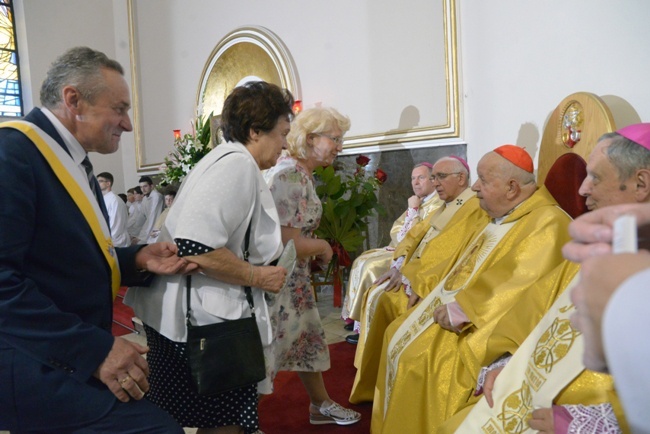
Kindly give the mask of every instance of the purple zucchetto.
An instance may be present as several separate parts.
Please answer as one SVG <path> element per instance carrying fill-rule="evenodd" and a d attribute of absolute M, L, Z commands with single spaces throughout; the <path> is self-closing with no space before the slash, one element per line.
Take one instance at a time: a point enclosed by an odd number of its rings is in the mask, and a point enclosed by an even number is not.
<path fill-rule="evenodd" d="M 449 158 L 451 158 L 455 159 L 461 163 L 464 166 L 468 173 L 470 173 L 470 169 L 466 160 L 458 156 L 454 155 L 450 155 Z"/>
<path fill-rule="evenodd" d="M 640 123 L 636 124 L 630 125 L 615 131 L 620 135 L 632 141 L 649 150 L 650 150 L 650 123 Z"/>

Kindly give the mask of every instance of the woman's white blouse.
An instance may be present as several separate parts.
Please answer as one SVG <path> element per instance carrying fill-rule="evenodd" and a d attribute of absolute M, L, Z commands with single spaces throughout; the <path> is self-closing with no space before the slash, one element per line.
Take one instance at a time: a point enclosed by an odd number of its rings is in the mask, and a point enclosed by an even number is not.
<path fill-rule="evenodd" d="M 201 160 L 185 179 L 162 229 L 159 241 L 172 241 L 177 238 L 192 240 L 216 249 L 226 247 L 238 257 L 243 258 L 244 240 L 249 221 L 252 221 L 249 249 L 249 261 L 255 265 L 267 264 L 279 257 L 282 247 L 279 219 L 272 196 L 253 157 L 242 144 L 229 142 L 220 145 Z M 151 286 L 130 288 L 125 298 L 125 303 L 131 306 L 141 320 L 172 341 L 185 342 L 187 337 L 185 320 L 186 304 L 186 276 L 170 276 L 157 276 Z M 250 310 L 242 287 L 222 282 L 200 274 L 193 274 L 191 295 L 192 325 L 205 325 L 250 316 Z M 253 295 L 257 322 L 264 346 L 270 345 L 272 335 L 269 314 L 263 291 L 253 287 Z"/>

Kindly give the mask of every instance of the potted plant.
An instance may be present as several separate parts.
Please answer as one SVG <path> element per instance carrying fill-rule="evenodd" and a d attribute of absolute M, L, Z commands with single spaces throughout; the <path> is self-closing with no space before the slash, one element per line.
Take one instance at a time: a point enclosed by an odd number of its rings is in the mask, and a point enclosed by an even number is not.
<path fill-rule="evenodd" d="M 178 138 L 174 141 L 173 150 L 164 158 L 164 162 L 159 168 L 162 172 L 161 185 L 179 185 L 194 166 L 206 155 L 210 152 L 213 148 L 210 142 L 211 138 L 209 118 L 213 117 L 210 115 L 205 118 L 198 116 L 191 124 L 192 132 Z"/>

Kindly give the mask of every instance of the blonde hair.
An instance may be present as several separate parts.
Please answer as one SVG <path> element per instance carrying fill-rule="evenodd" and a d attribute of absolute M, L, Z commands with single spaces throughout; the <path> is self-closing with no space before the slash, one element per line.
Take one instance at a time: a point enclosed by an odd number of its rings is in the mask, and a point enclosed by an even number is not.
<path fill-rule="evenodd" d="M 287 150 L 290 155 L 295 158 L 304 159 L 308 157 L 309 146 L 307 140 L 308 134 L 319 133 L 325 133 L 338 127 L 343 135 L 350 129 L 350 121 L 348 117 L 343 115 L 333 108 L 329 107 L 317 107 L 304 110 L 296 116 L 291 125 L 291 130 L 287 137 L 287 141 L 288 145 Z"/>

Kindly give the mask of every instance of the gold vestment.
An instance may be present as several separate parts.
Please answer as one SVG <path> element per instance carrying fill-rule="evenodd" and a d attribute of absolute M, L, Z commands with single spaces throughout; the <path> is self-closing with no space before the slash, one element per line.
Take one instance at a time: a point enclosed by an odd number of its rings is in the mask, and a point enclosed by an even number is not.
<path fill-rule="evenodd" d="M 559 206 L 543 186 L 517 207 L 499 224 L 491 223 L 471 243 L 452 269 L 421 303 L 392 323 L 387 329 L 378 374 L 371 426 L 372 433 L 392 433 L 396 432 L 431 433 L 450 416 L 447 406 L 451 381 L 455 380 L 457 367 L 460 361 L 459 342 L 470 337 L 475 345 L 470 345 L 467 355 L 482 361 L 486 342 L 500 318 L 517 302 L 520 296 L 535 297 L 526 290 L 562 262 L 561 248 L 569 239 L 567 228 L 570 218 Z M 432 313 L 436 306 L 449 302 L 450 293 L 471 321 L 460 335 L 443 329 L 433 322 Z M 451 401 L 466 400 L 467 396 L 453 397 Z"/>
<path fill-rule="evenodd" d="M 421 268 L 435 268 L 440 276 L 444 276 L 476 232 L 484 227 L 489 221 L 487 214 L 479 207 L 479 201 L 469 187 L 443 209 L 439 209 L 426 221 L 411 229 L 405 238 L 396 248 L 395 257 L 404 256 L 405 260 L 401 270 L 402 274 L 409 280 Z M 355 357 L 356 376 L 349 401 L 355 403 L 369 401 L 373 399 L 379 361 L 385 329 L 393 320 L 406 311 L 408 299 L 403 290 L 403 285 L 396 291 L 385 292 L 384 284 L 370 288 L 365 294 L 361 318 L 361 331 Z"/>
<path fill-rule="evenodd" d="M 608 402 L 612 404 L 621 426 L 625 430 L 625 420 L 621 413 L 611 376 L 586 370 L 581 361 L 582 345 L 578 344 L 582 337 L 566 320 L 559 320 L 562 312 L 566 317 L 571 307 L 567 293 L 576 282 L 579 265 L 565 260 L 554 270 L 530 288 L 529 292 L 546 293 L 545 297 L 521 298 L 499 322 L 488 340 L 485 355 L 481 363 L 487 366 L 506 353 L 515 354 L 508 363 L 509 367 L 501 373 L 494 389 L 495 405 L 491 410 L 483 401 L 483 395 L 475 396 L 471 393 L 476 384 L 478 371 L 474 366 L 462 366 L 456 382 L 452 382 L 450 397 L 468 395 L 469 400 L 450 404 L 460 410 L 438 428 L 437 434 L 453 433 L 463 424 L 461 431 L 474 430 L 477 425 L 488 431 L 495 428 L 497 432 L 516 433 L 533 432 L 528 426 L 527 421 L 533 408 L 555 405 L 594 405 Z M 555 397 L 537 393 L 543 383 L 552 381 L 559 390 Z M 570 363 L 577 365 L 570 369 L 565 365 L 553 368 L 555 364 L 567 359 L 569 351 L 577 352 Z M 524 399 L 518 401 L 514 397 L 525 388 L 527 392 Z M 515 401 L 522 407 L 516 412 L 510 408 Z M 505 403 L 498 398 L 503 396 L 511 396 Z M 529 344 L 520 349 L 527 339 Z M 530 343 L 539 340 L 535 347 Z M 555 327 L 547 328 L 550 322 Z"/>
<path fill-rule="evenodd" d="M 393 256 L 393 252 L 401 240 L 398 236 L 404 224 L 407 211 L 405 211 L 394 223 L 391 229 L 391 242 L 389 246 L 369 250 L 362 253 L 353 263 L 351 268 L 349 282 L 346 294 L 344 306 L 342 310 L 342 319 L 350 318 L 359 321 L 364 293 L 371 287 L 375 280 L 389 269 Z M 443 202 L 436 193 L 431 195 L 418 209 L 418 216 L 413 219 L 413 228 L 436 210 L 442 206 Z"/>

